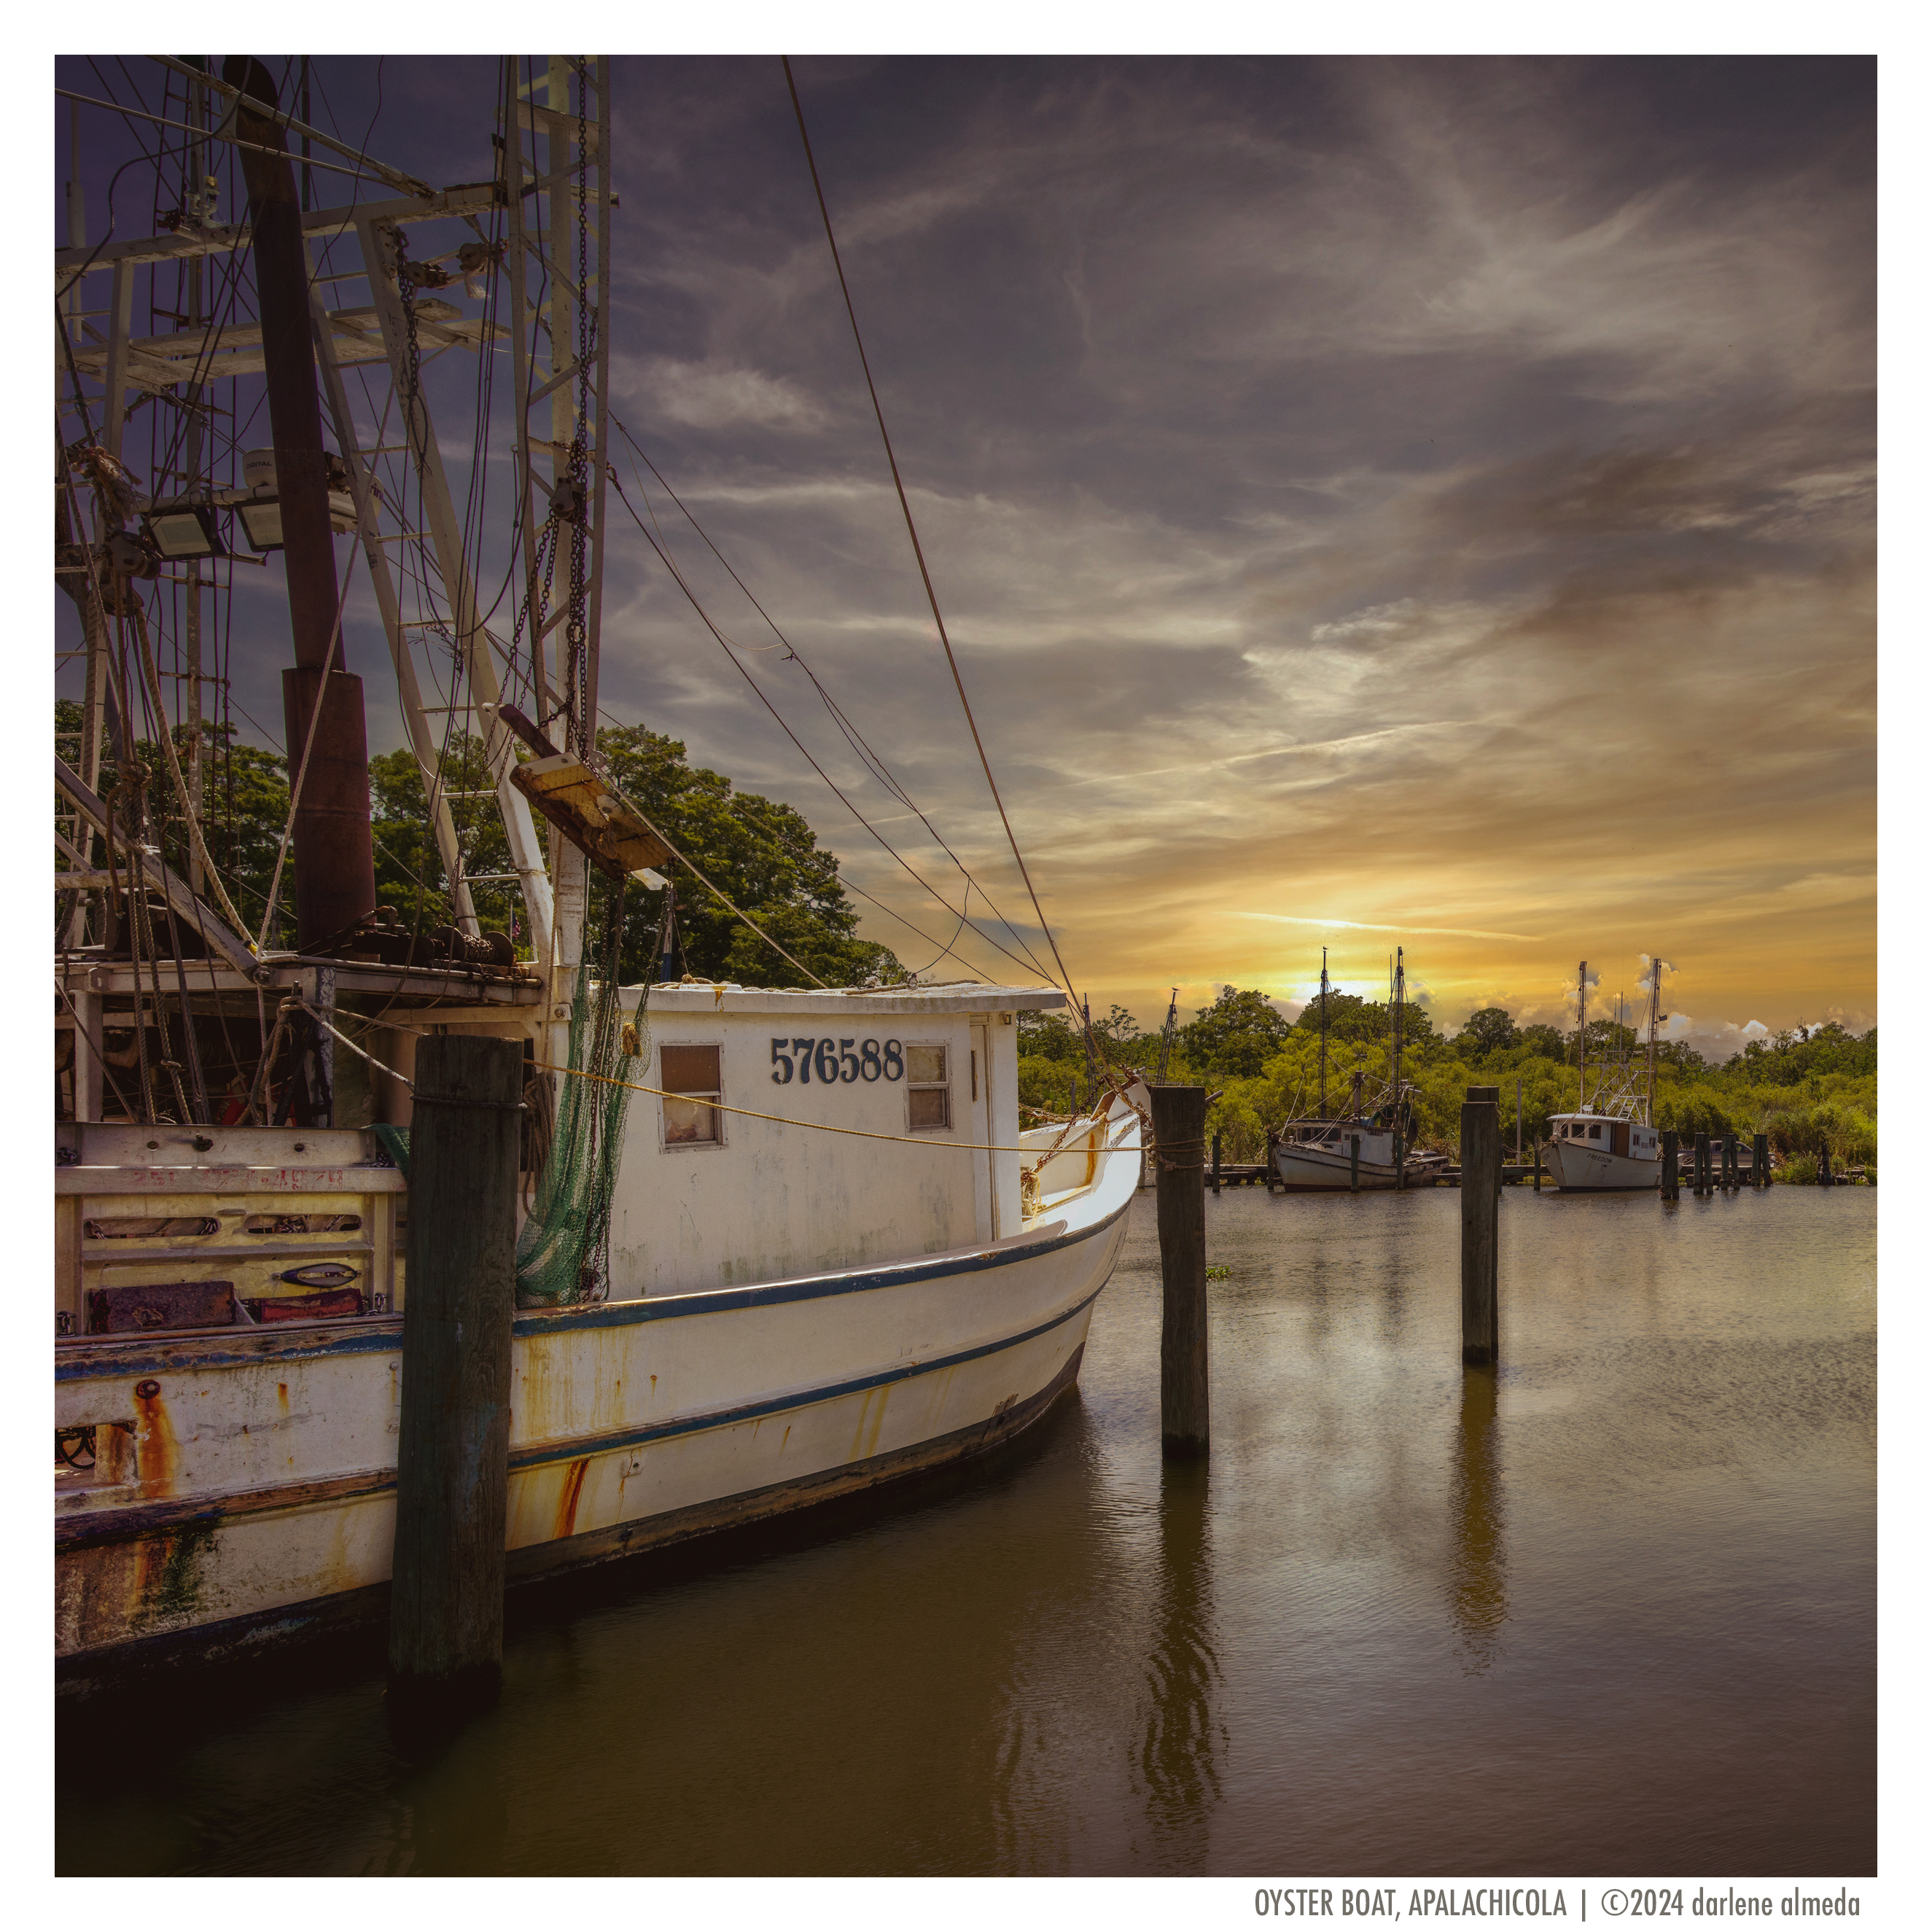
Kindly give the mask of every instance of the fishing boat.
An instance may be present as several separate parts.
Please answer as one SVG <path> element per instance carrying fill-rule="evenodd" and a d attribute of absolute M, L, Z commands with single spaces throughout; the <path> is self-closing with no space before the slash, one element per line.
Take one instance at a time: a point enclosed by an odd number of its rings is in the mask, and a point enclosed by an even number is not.
<path fill-rule="evenodd" d="M 1366 1096 L 1359 1052 L 1345 1111 L 1330 1118 L 1328 1101 L 1329 974 L 1324 946 L 1319 986 L 1320 1040 L 1317 1112 L 1312 1116 L 1289 1118 L 1270 1136 L 1270 1185 L 1291 1192 L 1401 1190 L 1436 1185 L 1449 1166 L 1446 1156 L 1437 1152 L 1414 1148 L 1414 1085 L 1401 1077 L 1401 1014 L 1405 1000 L 1406 967 L 1399 947 L 1392 981 L 1390 1078 Z"/>
<path fill-rule="evenodd" d="M 1655 962 L 1651 966 L 1646 1052 L 1641 1063 L 1635 1058 L 1633 1042 L 1619 1016 L 1611 1045 L 1598 1060 L 1591 1061 L 1587 1053 L 1587 962 L 1579 962 L 1579 1102 L 1576 1111 L 1550 1116 L 1550 1137 L 1542 1157 L 1558 1192 L 1571 1194 L 1636 1191 L 1658 1186 L 1662 1171 L 1659 1132 L 1652 1124 L 1661 970 Z"/>
<path fill-rule="evenodd" d="M 506 62 L 494 182 L 433 190 L 284 111 L 260 64 L 162 62 L 181 207 L 154 236 L 91 238 L 73 188 L 68 246 L 58 251 L 60 580 L 76 604 L 87 667 L 80 743 L 56 760 L 56 1651 L 65 1684 L 175 1653 L 213 1657 L 383 1614 L 392 1559 L 411 1232 L 408 1164 L 416 1046 L 429 1034 L 473 1034 L 520 1042 L 526 1065 L 506 1542 L 514 1581 L 768 1517 L 988 1450 L 1028 1427 L 1076 1383 L 1094 1306 L 1116 1262 L 1140 1166 L 1145 1092 L 1113 1082 L 1079 1115 L 1019 1130 L 1017 1016 L 1066 1004 L 1064 987 L 975 982 L 772 987 L 685 976 L 620 986 L 614 969 L 624 882 L 688 866 L 610 781 L 596 751 L 610 285 L 610 83 L 601 59 Z M 296 664 L 284 675 L 297 944 L 285 951 L 248 932 L 200 829 L 201 640 L 217 631 L 243 539 L 286 577 Z M 361 681 L 344 668 L 335 534 L 350 535 L 370 574 L 455 914 L 445 929 L 412 931 L 374 902 Z M 517 625 L 506 640 L 479 612 L 478 550 L 457 510 L 419 369 L 430 350 L 506 356 L 514 393 Z M 466 872 L 436 714 L 481 737 L 512 869 L 490 879 Z M 381 196 L 316 207 L 293 189 L 294 141 L 303 165 L 377 181 Z M 141 479 L 126 440 L 129 393 L 166 424 L 170 476 Z M 273 446 L 248 452 L 208 428 L 266 390 Z M 190 757 L 176 760 L 154 644 L 165 636 L 186 698 Z M 220 220 L 212 154 L 226 142 L 248 181 L 246 218 Z M 490 892 L 514 896 L 530 957 L 478 917 Z M 169 767 L 130 786 L 140 716 Z M 188 859 L 171 863 L 157 831 L 160 794 L 185 831 Z M 376 376 L 370 439 L 344 376 Z M 136 288 L 176 329 L 135 331 Z M 448 702 L 424 703 L 430 645 Z M 233 304 L 251 270 L 254 313 Z"/>

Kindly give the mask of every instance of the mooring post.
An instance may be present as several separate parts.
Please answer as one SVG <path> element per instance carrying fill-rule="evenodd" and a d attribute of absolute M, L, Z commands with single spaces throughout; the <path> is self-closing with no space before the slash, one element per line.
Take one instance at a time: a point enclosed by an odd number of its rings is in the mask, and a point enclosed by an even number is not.
<path fill-rule="evenodd" d="M 1221 1169 L 1222 1135 L 1218 1130 L 1212 1138 L 1212 1187 L 1214 1192 L 1217 1196 L 1221 1189 Z"/>
<path fill-rule="evenodd" d="M 1726 1188 L 1736 1192 L 1741 1186 L 1738 1162 L 1737 1137 L 1734 1132 L 1726 1132 L 1724 1138 L 1724 1180 Z"/>
<path fill-rule="evenodd" d="M 1660 1137 L 1661 1154 L 1660 1198 L 1674 1202 L 1679 1198 L 1679 1165 L 1678 1136 L 1676 1130 L 1664 1130 Z"/>
<path fill-rule="evenodd" d="M 1499 1358 L 1497 1259 L 1501 1158 L 1498 1088 L 1492 1086 L 1470 1086 L 1461 1112 L 1462 1211 L 1462 1356 L 1466 1365 L 1493 1366 Z"/>
<path fill-rule="evenodd" d="M 1359 1133 L 1350 1136 L 1350 1187 L 1352 1192 L 1359 1192 L 1359 1170 L 1360 1141 Z"/>
<path fill-rule="evenodd" d="M 1709 1192 L 1710 1137 L 1708 1132 L 1699 1132 L 1694 1138 L 1694 1195 L 1700 1198 Z"/>
<path fill-rule="evenodd" d="M 1828 1148 L 1821 1147 L 1819 1161 L 1818 1184 L 1823 1186 L 1833 1185 Z"/>
<path fill-rule="evenodd" d="M 1540 1192 L 1543 1175 L 1541 1158 L 1541 1143 L 1537 1143 L 1533 1150 L 1533 1158 L 1534 1164 L 1533 1176 L 1533 1191 L 1538 1194 Z"/>
<path fill-rule="evenodd" d="M 1159 1160 L 1156 1208 L 1162 1279 L 1161 1350 L 1161 1431 L 1163 1454 L 1176 1457 L 1203 1456 L 1209 1446 L 1209 1397 L 1203 1161 L 1207 1096 L 1204 1087 L 1160 1087 L 1150 1090 L 1155 1145 Z"/>
<path fill-rule="evenodd" d="M 1760 1190 L 1769 1184 L 1769 1168 L 1768 1134 L 1760 1132 L 1753 1136 L 1753 1186 Z"/>
<path fill-rule="evenodd" d="M 520 1047 L 512 1040 L 433 1034 L 418 1042 L 414 1095 L 388 1676 L 392 1708 L 411 1715 L 448 1714 L 490 1701 L 501 1684 L 516 1203 L 523 1080 Z"/>

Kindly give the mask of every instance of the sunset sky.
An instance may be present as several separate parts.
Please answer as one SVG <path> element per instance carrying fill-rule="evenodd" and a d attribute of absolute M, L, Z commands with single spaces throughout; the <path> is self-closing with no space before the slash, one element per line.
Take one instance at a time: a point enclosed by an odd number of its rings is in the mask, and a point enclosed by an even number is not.
<path fill-rule="evenodd" d="M 1744 1023 L 1876 1020 L 1874 64 L 1868 60 L 802 60 L 794 64 L 874 376 L 968 691 L 1016 831 L 1077 986 L 1156 1025 L 1177 982 L 1184 1018 L 1225 981 L 1300 1001 L 1327 946 L 1340 984 L 1380 998 L 1396 945 L 1442 1025 L 1486 1004 L 1554 1019 L 1585 956 L 1604 995 L 1637 986 L 1640 955 L 1664 956 L 1672 1031 L 1731 1051 Z M 776 58 L 620 60 L 614 407 L 788 636 L 1016 925 L 1024 903 L 932 623 L 895 500 Z M 608 715 L 678 736 L 695 760 L 799 806 L 856 884 L 943 939 L 955 926 L 812 776 L 620 511 L 606 565 L 602 698 Z M 862 770 L 800 670 L 646 475 L 664 538 L 754 678 L 881 832 L 936 884 L 950 872 L 915 819 Z M 388 60 L 370 150 L 440 182 L 487 173 L 492 64 Z M 366 580 L 358 580 L 347 649 L 370 688 L 372 748 L 402 742 Z M 236 687 L 251 716 L 279 727 L 278 569 L 254 600 L 262 646 Z M 358 134 L 376 108 L 374 61 L 324 63 L 335 123 Z M 437 405 L 446 442 L 468 443 L 460 409 L 476 376 L 444 364 Z M 922 968 L 938 949 L 871 910 L 862 929 Z M 83 64 L 62 62 L 62 85 L 98 91 Z M 1015 975 L 968 939 L 975 969 Z"/>

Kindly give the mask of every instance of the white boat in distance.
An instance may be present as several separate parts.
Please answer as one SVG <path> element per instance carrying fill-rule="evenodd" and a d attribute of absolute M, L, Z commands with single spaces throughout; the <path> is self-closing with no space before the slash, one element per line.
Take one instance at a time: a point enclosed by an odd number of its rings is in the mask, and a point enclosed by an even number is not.
<path fill-rule="evenodd" d="M 1660 968 L 1654 962 L 1651 970 L 1647 1052 L 1641 1064 L 1633 1058 L 1619 1029 L 1618 1045 L 1604 1060 L 1592 1063 L 1586 1059 L 1587 965 L 1579 962 L 1580 1103 L 1576 1111 L 1550 1117 L 1551 1138 L 1543 1150 L 1543 1161 L 1561 1193 L 1642 1191 L 1659 1186 L 1662 1170 L 1659 1133 L 1651 1121 L 1654 1102 L 1656 1034 L 1660 1019 Z"/>

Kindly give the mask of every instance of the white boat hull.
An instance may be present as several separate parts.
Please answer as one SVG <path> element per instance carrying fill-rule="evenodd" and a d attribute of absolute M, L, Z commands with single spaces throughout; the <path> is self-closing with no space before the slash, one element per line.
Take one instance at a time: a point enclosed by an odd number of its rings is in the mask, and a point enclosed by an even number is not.
<path fill-rule="evenodd" d="M 1397 1184 L 1391 1136 L 1379 1133 L 1362 1136 L 1362 1149 L 1352 1181 L 1350 1156 L 1346 1135 L 1339 1148 L 1325 1142 L 1283 1140 L 1274 1145 L 1274 1182 L 1292 1192 L 1394 1190 Z M 1410 1154 L 1405 1160 L 1402 1184 L 1406 1186 L 1433 1186 L 1445 1163 L 1438 1155 Z"/>
<path fill-rule="evenodd" d="M 1663 1168 L 1658 1157 L 1622 1154 L 1587 1143 L 1556 1140 L 1543 1149 L 1543 1164 L 1560 1191 L 1567 1192 L 1636 1191 L 1658 1186 Z"/>
<path fill-rule="evenodd" d="M 704 1292 L 518 1315 L 513 1346 L 507 1546 L 513 1578 L 574 1566 L 766 1516 L 992 1447 L 1034 1420 L 1076 1377 L 1094 1301 L 1115 1265 L 1138 1172 L 1138 1121 L 1123 1107 L 1100 1130 L 1113 1154 L 1071 1149 L 1055 1160 L 1092 1177 L 1013 1238 L 899 1263 Z M 56 1518 L 57 1654 L 80 1665 L 142 1639 L 198 1636 L 198 1649 L 256 1641 L 268 1628 L 302 1628 L 381 1615 L 393 1544 L 404 1324 L 400 1317 L 291 1330 L 132 1338 L 62 1348 L 56 1360 L 57 1426 L 134 1422 L 132 1480 L 63 1497 Z"/>

